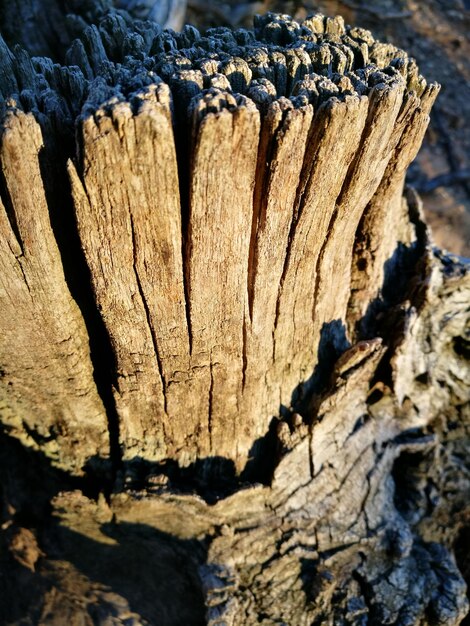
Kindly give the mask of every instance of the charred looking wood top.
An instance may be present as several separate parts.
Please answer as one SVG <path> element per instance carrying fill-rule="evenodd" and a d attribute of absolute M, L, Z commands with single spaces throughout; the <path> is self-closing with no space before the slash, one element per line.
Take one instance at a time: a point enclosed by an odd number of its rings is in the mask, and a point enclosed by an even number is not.
<path fill-rule="evenodd" d="M 189 24 L 179 33 L 163 29 L 155 22 L 132 20 L 128 14 L 116 11 L 101 18 L 98 25 L 88 25 L 76 15 L 68 18 L 74 32 L 80 31 L 65 55 L 66 64 L 62 65 L 43 57 L 31 57 L 17 45 L 11 52 L 2 40 L 0 51 L 1 56 L 0 97 L 3 104 L 34 113 L 39 121 L 54 120 L 60 129 L 73 131 L 77 116 L 85 117 L 104 107 L 111 107 L 119 101 L 129 101 L 136 111 L 141 104 L 142 96 L 151 85 L 169 84 L 179 110 L 195 105 L 208 90 L 249 96 L 264 114 L 273 101 L 286 96 L 296 109 L 311 103 L 316 107 L 331 99 L 344 100 L 347 96 L 368 94 L 375 86 L 404 82 L 408 91 L 421 96 L 426 88 L 426 81 L 419 73 L 416 63 L 403 51 L 389 44 L 377 42 L 369 31 L 345 25 L 341 17 L 330 18 L 317 14 L 300 23 L 287 16 L 269 13 L 255 18 L 254 30 L 221 28 L 209 29 L 204 35 Z M 229 99 L 224 106 L 236 106 L 236 101 Z"/>
<path fill-rule="evenodd" d="M 3 132 L 1 145 L 3 226 L 11 241 L 3 252 L 8 274 L 2 329 L 9 337 L 2 356 L 5 420 L 11 431 L 75 471 L 86 458 L 107 454 L 103 439 L 111 408 L 104 409 L 100 398 L 113 397 L 119 423 L 111 424 L 125 459 L 175 460 L 184 465 L 205 457 L 229 458 L 240 472 L 249 457 L 258 458 L 272 417 L 298 406 L 333 369 L 334 361 L 357 336 L 357 323 L 380 295 L 385 263 L 392 259 L 398 242 L 407 247 L 417 239 L 402 199 L 404 173 L 420 145 L 438 87 L 426 84 L 413 59 L 391 45 L 376 42 L 369 31 L 345 26 L 342 19 L 313 15 L 300 24 L 286 15 L 267 14 L 255 20 L 254 30 L 210 29 L 204 35 L 188 25 L 179 34 L 111 10 L 90 24 L 86 13 L 67 18 L 75 38 L 59 64 L 0 42 L 0 86 Z M 77 293 L 90 277 L 77 275 L 78 253 L 69 248 L 74 221 L 92 283 L 94 305 L 100 313 L 113 355 L 112 364 L 88 359 L 88 343 L 96 356 L 98 339 Z M 71 432 L 81 439 L 81 456 L 70 450 Z M 96 377 L 104 369 L 113 375 Z"/>

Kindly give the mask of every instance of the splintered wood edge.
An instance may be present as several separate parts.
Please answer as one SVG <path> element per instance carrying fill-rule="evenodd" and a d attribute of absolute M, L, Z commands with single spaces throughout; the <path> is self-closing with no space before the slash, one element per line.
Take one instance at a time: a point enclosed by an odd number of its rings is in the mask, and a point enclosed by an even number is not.
<path fill-rule="evenodd" d="M 113 392 L 120 421 L 120 442 L 125 460 L 139 456 L 156 461 L 174 457 L 185 466 L 204 456 L 232 457 L 239 472 L 255 439 L 266 434 L 270 421 L 282 404 L 291 410 L 293 388 L 305 384 L 322 357 L 317 348 L 328 341 L 338 354 L 348 346 L 347 317 L 350 286 L 358 281 L 351 264 L 356 231 L 367 205 L 380 197 L 381 180 L 407 161 L 412 123 L 403 127 L 407 100 L 425 103 L 429 92 L 412 61 L 389 45 L 381 46 L 366 31 L 346 28 L 342 22 L 317 16 L 305 22 L 311 37 L 303 42 L 299 25 L 288 17 L 270 16 L 256 20 L 255 36 L 236 31 L 238 50 L 230 59 L 224 54 L 228 33 L 203 38 L 191 27 L 179 34 L 156 31 L 147 23 L 147 37 L 138 39 L 144 55 L 161 50 L 135 79 L 125 75 L 132 53 L 123 64 L 117 88 L 109 86 L 101 72 L 115 73 L 111 54 L 121 54 L 123 33 L 132 28 L 116 16 L 105 24 L 106 40 L 95 26 L 84 30 L 69 52 L 79 68 L 65 68 L 53 84 L 57 100 L 48 99 L 40 121 L 53 137 L 58 131 L 49 124 L 47 114 L 61 117 L 60 108 L 83 103 L 78 120 L 78 160 L 69 168 L 79 233 L 91 275 L 94 295 L 114 351 L 117 369 Z M 45 59 L 36 59 L 34 68 L 22 63 L 32 86 L 30 106 L 53 67 Z M 210 49 L 214 58 L 191 61 L 179 52 L 188 44 Z M 284 49 L 275 44 L 283 27 L 303 45 Z M 14 70 L 19 61 L 3 44 L 2 54 Z M 4 79 L 0 86 L 4 93 L 15 91 L 17 83 Z M 88 94 L 88 80 L 96 76 L 93 89 Z M 367 284 L 360 293 L 378 292 Z M 255 37 L 261 38 L 264 46 L 254 47 Z M 329 326 L 337 319 L 345 328 Z M 372 58 L 380 67 L 365 66 Z M 384 196 L 395 202 L 387 188 Z"/>

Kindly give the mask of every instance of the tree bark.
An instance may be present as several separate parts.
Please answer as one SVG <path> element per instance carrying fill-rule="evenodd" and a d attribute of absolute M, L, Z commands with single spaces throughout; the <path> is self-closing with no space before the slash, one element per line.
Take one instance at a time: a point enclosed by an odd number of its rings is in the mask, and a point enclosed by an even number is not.
<path fill-rule="evenodd" d="M 138 18 L 135 2 L 119 8 L 99 2 L 60 8 L 67 28 L 57 64 L 1 42 L 0 103 L 2 119 L 0 149 L 1 305 L 0 410 L 4 447 L 0 459 L 3 494 L 1 575 L 3 624 L 355 624 L 460 624 L 468 611 L 463 558 L 454 552 L 468 534 L 470 387 L 468 352 L 470 278 L 468 264 L 432 248 L 417 194 L 405 187 L 405 174 L 423 139 L 438 86 L 427 83 L 405 52 L 375 41 L 369 31 L 345 26 L 342 19 L 313 15 L 302 23 L 272 13 L 256 19 L 254 31 L 218 29 L 203 35 L 188 25 L 179 34 Z M 27 46 L 28 33 L 17 34 L 7 11 L 8 34 Z M 44 42 L 53 37 L 41 21 Z"/>

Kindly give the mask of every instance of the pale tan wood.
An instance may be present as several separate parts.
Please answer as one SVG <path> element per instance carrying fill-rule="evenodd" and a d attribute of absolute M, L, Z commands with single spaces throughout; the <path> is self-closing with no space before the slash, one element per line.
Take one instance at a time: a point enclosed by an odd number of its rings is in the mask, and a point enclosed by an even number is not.
<path fill-rule="evenodd" d="M 256 440 L 267 435 L 272 417 L 278 417 L 283 406 L 291 409 L 318 381 L 319 350 L 328 339 L 333 347 L 322 375 L 327 376 L 333 357 L 348 346 L 346 317 L 354 239 L 365 208 L 374 194 L 384 216 L 388 202 L 399 207 L 410 238 L 412 234 L 398 184 L 381 199 L 381 181 L 400 137 L 405 135 L 419 96 L 402 97 L 407 87 L 423 85 L 407 55 L 394 51 L 404 62 L 381 73 L 371 66 L 358 68 L 357 48 L 372 48 L 379 67 L 386 68 L 392 48 L 376 46 L 370 34 L 345 29 L 343 22 L 317 16 L 306 22 L 312 33 L 301 39 L 297 22 L 277 17 L 267 19 L 265 47 L 242 46 L 236 56 L 204 55 L 194 63 L 182 54 L 170 52 L 152 77 L 153 85 L 126 92 L 124 75 L 115 74 L 120 89 L 107 104 L 91 93 L 79 122 L 80 146 L 76 163 L 69 166 L 79 232 L 90 271 L 95 298 L 115 355 L 114 393 L 123 459 L 174 460 L 185 467 L 201 458 L 219 456 L 235 462 L 238 472 L 244 468 Z M 89 76 L 101 72 L 116 50 L 125 56 L 124 22 L 114 16 L 105 27 L 108 40 L 92 29 L 85 32 L 83 44 L 73 44 L 74 58 Z M 163 50 L 169 37 L 151 29 L 138 44 Z M 274 45 L 280 26 L 301 45 L 290 49 Z M 366 277 L 353 273 L 353 280 L 365 283 L 357 293 L 378 291 L 368 283 L 381 279 L 378 273 Z M 198 38 L 190 28 L 174 39 L 177 47 Z M 210 37 L 204 45 L 216 51 L 223 41 Z M 393 236 L 381 258 L 393 253 Z M 51 71 L 46 61 L 42 64 L 44 74 Z M 16 68 L 15 56 L 6 56 Z"/>
<path fill-rule="evenodd" d="M 356 153 L 367 116 L 368 100 L 364 97 L 346 97 L 344 102 L 329 102 L 318 110 L 313 121 L 312 135 L 305 162 L 301 192 L 298 196 L 299 204 L 299 216 L 289 247 L 284 275 L 279 288 L 278 314 L 275 325 L 274 342 L 275 376 L 280 388 L 279 403 L 290 406 L 292 393 L 299 383 L 311 375 L 315 363 L 317 346 L 313 340 L 312 318 L 313 300 L 317 275 L 317 259 L 327 235 L 336 200 L 340 192 L 352 160 Z M 338 144 L 337 136 L 346 136 L 347 140 Z"/>
<path fill-rule="evenodd" d="M 30 86 L 17 100 L 35 114 L 61 167 L 77 152 L 69 168 L 80 237 L 90 271 L 96 303 L 116 358 L 99 364 L 102 391 L 109 392 L 114 374 L 117 415 L 108 428 L 121 434 L 109 478 L 69 482 L 68 475 L 50 473 L 48 440 L 36 442 L 37 455 L 1 435 L 0 466 L 7 478 L 2 485 L 2 583 L 21 581 L 14 597 L 0 598 L 0 609 L 31 593 L 14 623 L 34 620 L 54 626 L 96 623 L 248 625 L 376 624 L 459 624 L 467 610 L 464 582 L 451 555 L 468 512 L 468 293 L 468 268 L 454 260 L 431 253 L 417 198 L 410 192 L 402 196 L 403 172 L 425 128 L 428 91 L 414 64 L 392 46 L 376 45 L 371 34 L 317 14 L 302 25 L 287 16 L 258 17 L 255 35 L 246 31 L 200 34 L 189 26 L 181 34 L 163 33 L 152 23 L 133 22 L 111 10 L 98 27 L 82 28 L 94 15 L 70 18 L 81 35 L 66 57 L 84 69 L 55 66 L 46 59 L 30 60 L 0 45 L 8 72 L 0 73 L 1 97 L 13 101 L 18 84 Z M 401 243 L 414 248 L 403 277 L 395 267 L 391 276 L 399 285 L 377 319 L 360 327 L 367 339 L 356 341 L 350 290 L 361 314 L 380 291 L 381 264 L 392 261 Z M 8 167 L 5 176 L 31 218 L 42 183 L 54 184 L 35 164 L 30 187 L 15 188 L 17 172 Z M 7 193 L 0 219 L 7 265 L 22 254 Z M 358 239 L 367 227 L 375 253 L 362 277 L 358 274 Z M 42 377 L 22 368 L 28 403 L 41 392 Z M 9 398 L 2 410 L 3 427 L 19 418 Z M 19 315 L 22 337 L 31 337 L 38 324 Z M 86 440 L 66 438 L 80 449 L 95 441 L 91 432 Z M 37 533 L 21 524 L 34 525 L 36 500 L 41 511 Z M 27 346 L 17 343 L 22 356 L 13 363 L 26 363 Z M 18 262 L 5 276 L 21 280 Z M 20 304 L 30 298 L 22 282 Z M 43 280 L 62 281 L 60 271 Z M 89 331 L 96 352 L 98 332 Z M 57 238 L 65 254 L 66 236 Z"/>
<path fill-rule="evenodd" d="M 313 346 L 319 346 L 322 340 L 332 343 L 330 350 L 344 351 L 348 341 L 344 320 L 345 320 L 350 290 L 351 259 L 357 228 L 363 212 L 379 185 L 391 156 L 389 143 L 402 104 L 405 87 L 404 83 L 398 76 L 388 85 L 382 84 L 372 90 L 369 102 L 369 112 L 360 146 L 348 172 L 346 182 L 337 201 L 334 213 L 328 229 L 328 235 L 320 255 L 318 269 L 312 320 L 313 324 Z M 341 329 L 333 328 L 330 324 L 339 324 Z"/>
<path fill-rule="evenodd" d="M 247 283 L 249 249 L 260 121 L 258 110 L 251 101 L 243 98 L 237 102 L 234 97 L 215 91 L 207 94 L 197 103 L 193 115 L 193 153 L 190 176 L 190 204 L 187 249 L 187 273 L 191 330 L 192 368 L 203 368 L 206 382 L 207 405 L 202 426 L 208 430 L 211 454 L 237 458 L 236 448 L 244 449 L 249 438 L 250 425 L 240 419 L 240 406 L 246 355 L 245 320 L 248 316 Z"/>
<path fill-rule="evenodd" d="M 277 390 L 273 393 L 268 376 L 274 357 L 274 332 L 278 302 L 278 286 L 281 280 L 289 243 L 289 236 L 294 214 L 293 208 L 305 156 L 305 152 L 313 115 L 313 108 L 309 105 L 295 110 L 289 101 L 278 100 L 271 105 L 263 122 L 258 159 L 257 185 L 254 208 L 254 229 L 251 247 L 252 258 L 249 266 L 248 289 L 250 315 L 248 324 L 244 400 L 247 415 L 255 415 L 256 406 L 263 406 L 264 423 L 253 419 L 252 436 L 261 436 L 268 426 L 267 420 L 280 409 Z"/>
<path fill-rule="evenodd" d="M 83 121 L 83 184 L 70 164 L 80 234 L 92 275 L 96 298 L 116 353 L 118 378 L 115 392 L 118 411 L 121 418 L 121 439 L 125 458 L 144 453 L 148 459 L 162 459 L 189 445 L 187 440 L 197 428 L 198 416 L 191 408 L 191 399 L 198 394 L 189 381 L 189 341 L 185 304 L 182 257 L 181 218 L 178 176 L 170 108 L 170 94 L 167 86 L 162 84 L 150 89 L 142 98 L 135 114 L 128 103 L 113 104 Z M 188 413 L 181 412 L 182 406 L 187 406 Z"/>
<path fill-rule="evenodd" d="M 416 240 L 414 230 L 411 226 L 406 205 L 403 200 L 406 171 L 416 156 L 429 123 L 430 110 L 439 92 L 439 87 L 433 84 L 427 87 L 420 99 L 415 94 L 406 99 L 396 124 L 394 133 L 390 140 L 392 155 L 380 185 L 364 213 L 356 238 L 351 273 L 351 293 L 348 308 L 348 323 L 349 331 L 353 337 L 355 332 L 354 326 L 366 313 L 368 307 L 375 297 L 379 297 L 385 274 L 385 263 L 392 258 L 398 244 L 410 247 Z"/>
<path fill-rule="evenodd" d="M 80 310 L 70 294 L 64 275 L 60 254 L 51 226 L 48 206 L 41 176 L 40 161 L 43 142 L 40 128 L 32 115 L 10 110 L 2 120 L 0 147 L 0 158 L 3 181 L 0 204 L 0 335 L 0 408 L 2 420 L 9 432 L 28 445 L 45 453 L 54 464 L 75 474 L 82 473 L 84 464 L 95 456 L 107 457 L 109 452 L 108 426 L 105 411 L 94 382 L 87 332 Z"/>

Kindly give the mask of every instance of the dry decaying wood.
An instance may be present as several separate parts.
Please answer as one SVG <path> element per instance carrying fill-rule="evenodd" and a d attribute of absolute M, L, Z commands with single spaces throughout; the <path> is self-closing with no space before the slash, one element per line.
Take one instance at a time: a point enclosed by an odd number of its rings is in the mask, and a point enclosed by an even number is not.
<path fill-rule="evenodd" d="M 404 176 L 421 143 L 438 86 L 426 83 L 407 54 L 338 19 L 314 15 L 299 24 L 288 17 L 270 14 L 256 20 L 254 31 L 218 29 L 202 35 L 190 26 L 175 34 L 101 2 L 67 18 L 70 43 L 63 65 L 0 45 L 2 289 L 1 415 L 6 451 L 0 463 L 13 476 L 4 486 L 4 567 L 10 567 L 12 579 L 3 577 L 5 593 L 20 579 L 23 590 L 8 607 L 0 601 L 7 624 L 355 624 L 459 624 L 468 610 L 464 582 L 451 551 L 468 524 L 470 485 L 467 461 L 469 416 L 468 334 L 470 285 L 468 267 L 432 249 L 414 192 L 404 192 Z M 110 354 L 97 357 L 101 344 L 110 346 Z"/>
<path fill-rule="evenodd" d="M 33 117 L 10 111 L 4 120 L 0 157 L 3 176 L 1 211 L 2 306 L 0 320 L 2 339 L 1 352 L 2 374 L 1 397 L 2 416 L 13 432 L 29 445 L 33 445 L 63 464 L 79 472 L 86 461 L 96 454 L 108 455 L 109 448 L 105 411 L 94 384 L 86 328 L 77 305 L 71 297 L 65 280 L 58 248 L 51 227 L 46 197 L 41 178 L 40 161 L 42 142 L 40 129 Z"/>
<path fill-rule="evenodd" d="M 115 394 L 124 459 L 140 456 L 153 462 L 173 458 L 184 466 L 204 457 L 217 456 L 233 460 L 238 471 L 242 471 L 254 442 L 268 431 L 269 422 L 283 406 L 291 409 L 293 390 L 307 382 L 318 362 L 319 347 L 337 356 L 349 345 L 341 323 L 345 318 L 350 293 L 352 249 L 358 224 L 369 201 L 379 203 L 387 216 L 401 203 L 403 166 L 420 143 L 426 124 L 411 121 L 413 129 L 400 144 L 407 122 L 418 111 L 425 120 L 437 90 L 416 81 L 414 65 L 402 59 L 388 66 L 394 51 L 374 43 L 369 56 L 379 65 L 367 65 L 369 50 L 360 46 L 362 34 L 345 30 L 341 20 L 307 20 L 298 36 L 293 23 L 274 21 L 258 24 L 259 44 L 247 34 L 226 43 L 227 33 L 202 41 L 191 28 L 165 45 L 163 34 L 139 42 L 143 50 L 170 47 L 184 49 L 196 40 L 190 56 L 175 52 L 152 58 L 136 76 L 135 60 L 128 56 L 113 70 L 119 86 L 101 95 L 103 64 L 113 73 L 107 55 L 120 59 L 129 49 L 115 50 L 124 35 L 125 22 L 116 16 L 100 25 L 107 37 L 90 28 L 71 46 L 70 58 L 88 75 L 98 74 L 78 123 L 81 153 L 76 167 L 69 165 L 79 233 L 92 279 L 95 297 L 115 353 L 117 378 Z M 282 171 L 279 151 L 287 140 L 294 119 L 302 123 L 297 158 L 287 153 Z M 181 147 L 179 176 L 171 116 L 172 96 L 157 72 L 172 86 L 177 98 L 175 128 Z M 367 266 L 380 265 L 392 253 L 397 239 L 374 233 L 386 252 Z M 355 307 L 366 307 L 374 294 L 355 289 Z M 62 76 L 72 75 L 86 93 L 85 81 L 75 68 L 63 69 Z M 282 38 L 299 42 L 282 53 L 275 43 Z M 366 289 L 379 289 L 381 275 L 366 283 Z M 275 262 L 270 262 L 272 241 L 276 242 Z M 288 190 L 288 197 L 271 186 L 277 184 Z M 249 93 L 250 97 L 232 94 L 232 89 Z M 226 51 L 238 43 L 231 59 Z M 393 154 L 390 174 L 383 176 Z M 261 97 L 265 110 L 254 105 Z M 278 205 L 262 206 L 269 198 Z M 261 118 L 266 119 L 260 141 Z M 374 253 L 374 241 L 366 249 Z"/>

